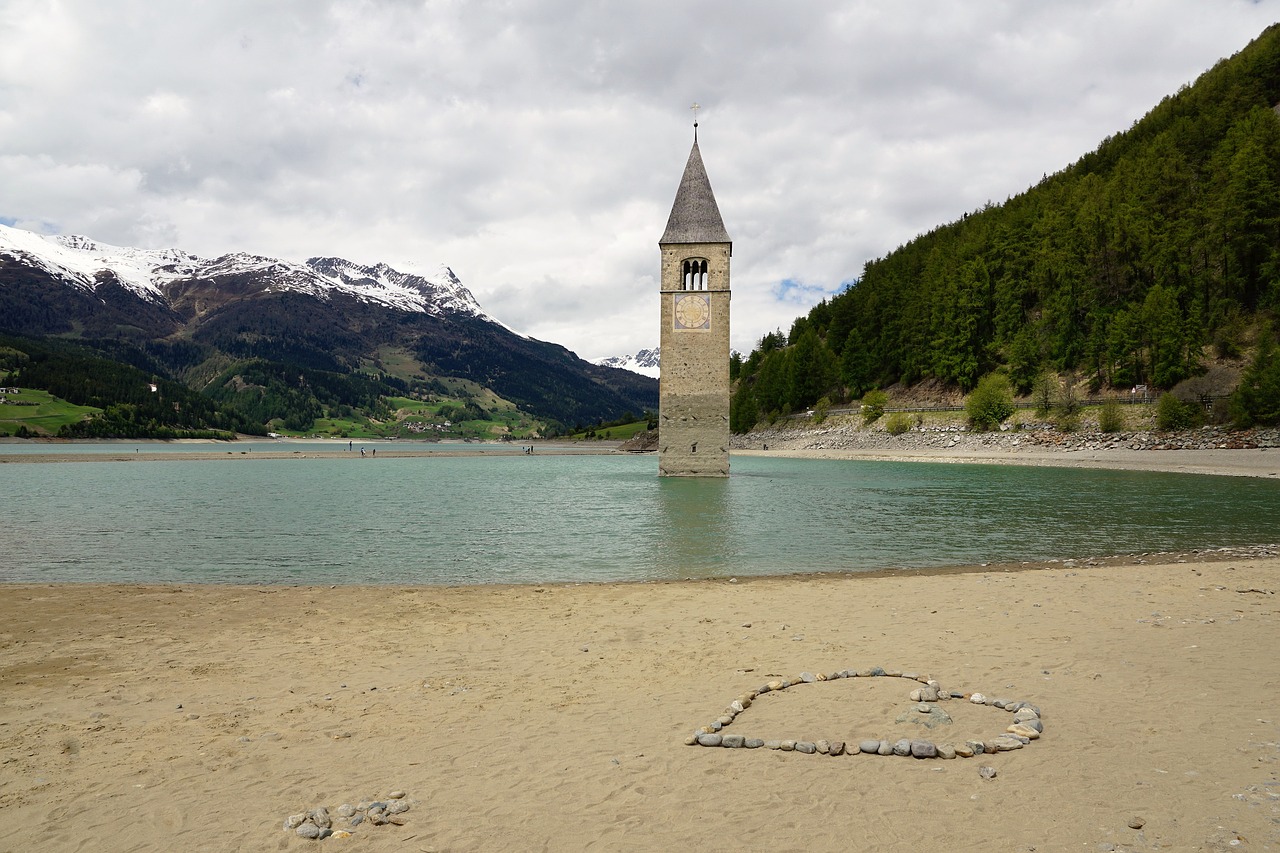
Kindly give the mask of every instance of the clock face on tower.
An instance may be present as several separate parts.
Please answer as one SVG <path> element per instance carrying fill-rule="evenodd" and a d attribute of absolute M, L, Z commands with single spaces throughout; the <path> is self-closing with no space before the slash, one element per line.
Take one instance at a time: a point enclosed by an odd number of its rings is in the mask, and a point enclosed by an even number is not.
<path fill-rule="evenodd" d="M 674 325 L 676 329 L 710 329 L 710 311 L 709 298 L 703 294 L 676 294 L 674 305 Z"/>

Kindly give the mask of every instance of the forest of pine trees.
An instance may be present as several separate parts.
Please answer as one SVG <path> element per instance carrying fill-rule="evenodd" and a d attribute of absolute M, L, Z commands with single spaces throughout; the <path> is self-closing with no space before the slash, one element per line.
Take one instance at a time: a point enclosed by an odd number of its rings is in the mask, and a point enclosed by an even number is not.
<path fill-rule="evenodd" d="M 731 427 L 740 433 L 772 413 L 803 410 L 824 397 L 834 401 L 856 399 L 869 389 L 933 378 L 967 391 L 992 370 L 1005 372 L 1016 391 L 1026 394 L 1043 371 L 1074 371 L 1098 388 L 1145 384 L 1166 389 L 1202 370 L 1206 357 L 1236 358 L 1270 341 L 1267 320 L 1280 304 L 1280 81 L 1280 25 L 1272 26 L 1242 51 L 1162 102 L 1126 132 L 1110 137 L 1076 163 L 1001 205 L 988 205 L 867 264 L 856 284 L 797 319 L 787 335 L 767 334 L 745 360 L 736 355 L 730 368 L 738 383 L 732 403 Z"/>

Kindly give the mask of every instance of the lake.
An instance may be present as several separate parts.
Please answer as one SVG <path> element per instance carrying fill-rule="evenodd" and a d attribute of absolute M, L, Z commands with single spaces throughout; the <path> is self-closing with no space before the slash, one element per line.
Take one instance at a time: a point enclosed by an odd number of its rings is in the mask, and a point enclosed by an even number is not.
<path fill-rule="evenodd" d="M 455 456 L 364 459 L 334 453 L 335 458 L 52 463 L 0 466 L 0 490 L 8 545 L 0 550 L 0 582 L 215 582 L 286 584 L 482 584 L 629 581 L 926 567 L 1177 550 L 1275 542 L 1280 514 L 1280 482 L 1259 479 L 1158 473 L 1003 466 L 735 457 L 730 479 L 659 479 L 653 456 Z"/>

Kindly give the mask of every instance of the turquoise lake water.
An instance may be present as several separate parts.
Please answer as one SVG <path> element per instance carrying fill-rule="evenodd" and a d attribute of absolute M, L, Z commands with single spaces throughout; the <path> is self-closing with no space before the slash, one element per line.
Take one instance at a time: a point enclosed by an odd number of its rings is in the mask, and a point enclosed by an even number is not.
<path fill-rule="evenodd" d="M 339 455 L 332 459 L 88 462 L 0 466 L 0 500 L 6 544 L 0 551 L 0 582 L 204 582 L 342 584 L 470 584 L 642 580 L 868 570 L 1091 556 L 1276 542 L 1280 537 L 1280 482 L 1250 478 L 1001 466 L 734 457 L 728 480 L 659 479 L 653 456 L 464 456 L 362 459 Z"/>

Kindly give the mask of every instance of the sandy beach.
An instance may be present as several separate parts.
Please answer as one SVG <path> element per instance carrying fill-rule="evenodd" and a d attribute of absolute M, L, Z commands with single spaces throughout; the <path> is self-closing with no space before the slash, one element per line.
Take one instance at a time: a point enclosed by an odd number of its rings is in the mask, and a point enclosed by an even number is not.
<path fill-rule="evenodd" d="M 0 592 L 0 851 L 359 850 L 363 851 L 864 850 L 1032 851 L 1280 850 L 1280 555 L 1271 547 L 933 571 L 662 583 L 517 587 L 372 587 L 4 585 Z M 1031 703 L 1039 708 L 1045 733 L 1019 750 L 950 759 L 691 746 L 685 739 L 767 682 L 875 668 L 932 676 L 947 690 Z M 990 741 L 1013 721 L 1011 712 L 957 698 L 917 707 L 908 694 L 918 683 L 888 676 L 832 678 L 759 695 L 722 733 L 771 740 L 840 743 L 855 751 L 862 740 Z M 1280 455 L 1256 450 L 1133 454 L 1217 473 L 1269 476 Z M 350 837 L 311 841 L 283 828 L 286 817 L 324 806 Z M 410 806 L 390 824 L 349 826 L 336 809 L 386 799 L 395 792 Z"/>
<path fill-rule="evenodd" d="M 453 851 L 530 850 L 1263 850 L 1280 848 L 1280 673 L 1277 559 L 1186 554 L 1148 564 L 654 584 L 496 588 L 373 588 L 6 586 L 0 602 L 0 802 L 6 821 L 0 851 L 296 850 Z M 951 689 L 1032 702 L 1042 710 L 1045 735 L 1021 750 L 948 760 L 686 746 L 686 736 L 720 716 L 734 698 L 771 680 L 878 666 L 929 674 Z M 803 684 L 760 697 L 724 731 L 768 739 L 858 741 L 869 738 L 989 739 L 1009 725 L 1010 713 L 960 700 L 935 703 L 952 722 L 926 731 L 903 679 L 883 676 Z M 308 841 L 281 827 L 291 813 L 385 798 L 396 789 L 407 794 L 403 825 L 359 826 L 351 838 Z"/>

